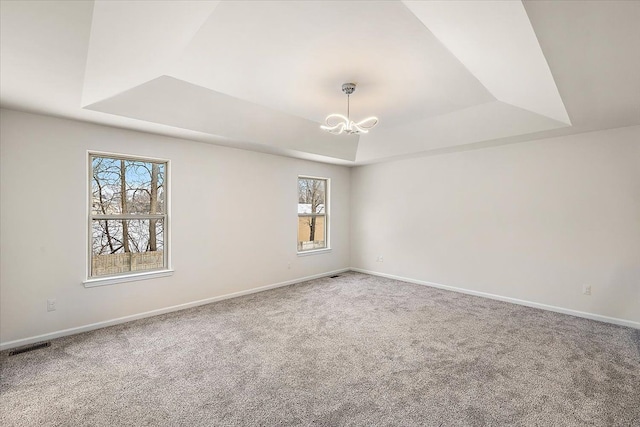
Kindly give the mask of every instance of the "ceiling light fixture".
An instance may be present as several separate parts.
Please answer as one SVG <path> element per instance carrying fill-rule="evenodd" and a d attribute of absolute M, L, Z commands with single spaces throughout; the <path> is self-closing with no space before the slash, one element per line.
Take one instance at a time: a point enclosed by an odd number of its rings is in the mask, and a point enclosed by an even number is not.
<path fill-rule="evenodd" d="M 331 114 L 326 117 L 325 124 L 320 126 L 320 128 L 336 135 L 344 133 L 351 134 L 366 134 L 372 128 L 378 124 L 378 117 L 369 117 L 357 123 L 350 119 L 350 95 L 356 90 L 356 83 L 344 83 L 342 86 L 342 90 L 347 96 L 347 116 L 339 114 Z"/>

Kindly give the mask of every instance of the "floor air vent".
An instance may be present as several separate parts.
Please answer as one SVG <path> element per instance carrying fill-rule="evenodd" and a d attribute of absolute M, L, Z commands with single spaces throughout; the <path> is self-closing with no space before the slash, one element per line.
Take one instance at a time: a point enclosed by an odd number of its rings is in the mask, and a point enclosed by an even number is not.
<path fill-rule="evenodd" d="M 334 275 L 329 277 L 331 278 L 334 279 L 332 278 L 337 278 L 341 276 L 339 275 Z"/>
<path fill-rule="evenodd" d="M 39 343 L 27 346 L 14 350 L 9 353 L 9 356 L 12 356 L 32 351 L 47 347 L 48 347 L 52 344 L 49 342 L 41 342 L 43 343 Z"/>

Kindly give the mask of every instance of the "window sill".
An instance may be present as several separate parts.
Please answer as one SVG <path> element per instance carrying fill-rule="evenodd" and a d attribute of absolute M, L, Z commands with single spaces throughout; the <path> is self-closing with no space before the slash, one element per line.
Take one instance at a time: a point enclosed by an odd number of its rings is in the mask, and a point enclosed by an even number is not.
<path fill-rule="evenodd" d="M 296 252 L 298 256 L 306 256 L 319 254 L 331 252 L 331 248 L 323 248 L 321 249 L 317 249 L 300 252 Z"/>
<path fill-rule="evenodd" d="M 112 276 L 101 278 L 93 278 L 85 280 L 83 282 L 85 288 L 117 284 L 118 283 L 137 281 L 170 276 L 174 274 L 174 270 L 169 269 L 165 270 L 159 270 L 129 274 L 118 276 Z"/>

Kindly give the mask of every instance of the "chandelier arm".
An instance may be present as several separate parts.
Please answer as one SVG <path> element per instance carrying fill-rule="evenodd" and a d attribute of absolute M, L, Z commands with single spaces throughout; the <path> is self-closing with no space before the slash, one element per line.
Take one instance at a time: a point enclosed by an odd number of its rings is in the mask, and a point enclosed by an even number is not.
<path fill-rule="evenodd" d="M 329 114 L 325 119 L 325 121 L 326 125 L 332 127 L 339 123 L 345 122 L 343 123 L 348 123 L 349 119 L 343 115 L 339 114 Z"/>
<path fill-rule="evenodd" d="M 341 124 L 337 124 L 337 125 L 330 127 L 332 126 L 321 125 L 320 128 L 327 131 L 331 131 L 336 129 L 341 126 Z"/>
<path fill-rule="evenodd" d="M 354 124 L 358 127 L 362 129 L 370 129 L 374 127 L 378 124 L 378 118 L 374 116 L 361 120 L 360 122 Z"/>
<path fill-rule="evenodd" d="M 357 124 L 353 122 L 352 123 L 352 129 L 353 133 L 360 134 L 360 133 L 365 134 L 369 132 L 368 129 L 362 128 Z"/>
<path fill-rule="evenodd" d="M 345 124 L 343 123 L 341 123 L 337 125 L 335 129 L 330 131 L 332 133 L 337 135 L 342 134 L 345 130 Z"/>

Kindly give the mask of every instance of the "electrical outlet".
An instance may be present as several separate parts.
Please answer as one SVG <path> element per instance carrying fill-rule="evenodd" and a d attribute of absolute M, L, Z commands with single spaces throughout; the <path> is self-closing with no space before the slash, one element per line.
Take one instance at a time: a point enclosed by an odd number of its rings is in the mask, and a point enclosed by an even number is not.
<path fill-rule="evenodd" d="M 583 294 L 586 295 L 591 295 L 592 290 L 591 285 L 583 285 Z"/>
<path fill-rule="evenodd" d="M 383 256 L 378 256 L 376 260 L 378 262 L 384 262 L 384 260 Z"/>
<path fill-rule="evenodd" d="M 47 311 L 55 311 L 56 309 L 56 300 L 55 298 L 51 298 L 47 300 Z"/>
<path fill-rule="evenodd" d="M 291 269 L 291 263 L 288 263 L 287 265 L 287 269 Z"/>

